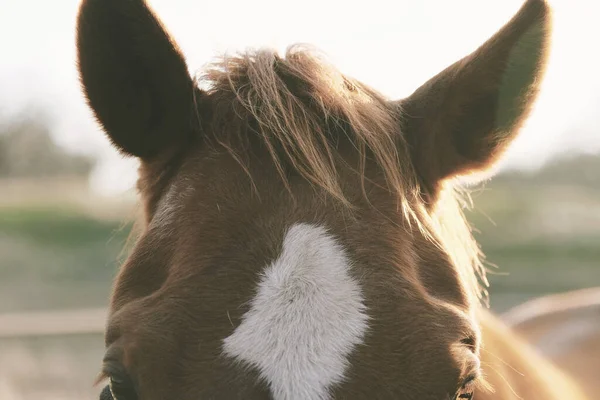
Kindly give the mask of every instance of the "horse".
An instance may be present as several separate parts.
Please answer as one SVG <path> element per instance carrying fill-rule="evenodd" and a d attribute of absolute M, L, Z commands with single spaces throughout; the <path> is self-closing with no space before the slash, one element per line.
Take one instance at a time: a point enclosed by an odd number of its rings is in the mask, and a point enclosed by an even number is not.
<path fill-rule="evenodd" d="M 143 0 L 82 0 L 78 13 L 76 35 L 78 69 L 84 95 L 97 121 L 117 150 L 140 161 L 137 186 L 142 212 L 135 242 L 113 283 L 105 339 L 106 350 L 97 384 L 108 381 L 100 396 L 102 400 L 217 399 L 432 399 L 585 399 L 575 380 L 535 352 L 485 307 L 485 271 L 481 251 L 464 216 L 468 195 L 461 183 L 468 177 L 490 171 L 520 130 L 538 94 L 550 47 L 551 10 L 544 0 L 527 0 L 511 20 L 476 50 L 434 76 L 405 99 L 389 99 L 367 85 L 339 71 L 321 52 L 308 45 L 292 45 L 282 54 L 265 48 L 218 57 L 193 78 L 175 40 Z"/>
<path fill-rule="evenodd" d="M 600 383 L 597 378 L 600 362 L 600 287 L 583 289 L 549 295 L 532 299 L 509 310 L 502 315 L 502 320 L 510 326 L 517 334 L 535 347 L 542 354 L 562 369 L 576 377 L 591 399 L 600 392 Z"/>

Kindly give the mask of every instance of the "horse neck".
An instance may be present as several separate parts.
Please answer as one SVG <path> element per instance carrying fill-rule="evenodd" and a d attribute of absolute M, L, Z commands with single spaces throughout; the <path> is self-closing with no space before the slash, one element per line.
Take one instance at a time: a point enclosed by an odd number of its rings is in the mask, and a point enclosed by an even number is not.
<path fill-rule="evenodd" d="M 487 310 L 482 308 L 479 312 L 479 319 L 482 331 L 483 341 L 483 347 L 481 355 L 482 367 L 487 380 L 493 388 L 493 393 L 478 393 L 478 399 L 485 400 L 499 399 L 506 400 L 518 399 L 539 400 L 560 400 L 567 398 L 574 400 L 590 400 L 583 394 L 582 390 L 574 380 L 540 355 L 530 346 Z"/>

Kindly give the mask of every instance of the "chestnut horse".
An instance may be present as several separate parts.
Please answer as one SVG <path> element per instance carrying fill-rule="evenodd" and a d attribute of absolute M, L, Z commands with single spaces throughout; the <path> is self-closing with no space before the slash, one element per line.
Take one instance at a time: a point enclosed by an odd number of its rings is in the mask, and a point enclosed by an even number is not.
<path fill-rule="evenodd" d="M 514 138 L 535 99 L 547 57 L 550 31 L 549 10 L 544 0 L 528 0 L 516 16 L 478 50 L 439 73 L 404 100 L 389 100 L 360 82 L 340 73 L 312 48 L 291 46 L 283 57 L 266 49 L 224 58 L 206 67 L 198 80 L 191 77 L 182 53 L 143 0 L 83 0 L 78 17 L 77 43 L 80 78 L 90 106 L 113 144 L 124 154 L 140 159 L 138 187 L 144 212 L 140 234 L 114 285 L 105 339 L 107 348 L 100 380 L 110 379 L 100 398 L 121 400 L 276 399 L 433 399 L 584 399 L 573 381 L 543 359 L 480 305 L 484 275 L 479 249 L 463 216 L 458 178 L 489 169 Z"/>

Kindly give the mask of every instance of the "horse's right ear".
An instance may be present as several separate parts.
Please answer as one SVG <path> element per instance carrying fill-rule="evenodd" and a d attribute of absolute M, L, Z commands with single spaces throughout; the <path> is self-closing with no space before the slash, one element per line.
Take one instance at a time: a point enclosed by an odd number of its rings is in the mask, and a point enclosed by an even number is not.
<path fill-rule="evenodd" d="M 98 120 L 114 144 L 124 153 L 145 159 L 150 159 L 176 146 L 183 146 L 185 141 L 191 134 L 194 117 L 194 83 L 190 76 L 183 56 L 158 19 L 142 0 L 82 0 L 77 21 L 77 46 L 79 74 L 86 97 Z"/>

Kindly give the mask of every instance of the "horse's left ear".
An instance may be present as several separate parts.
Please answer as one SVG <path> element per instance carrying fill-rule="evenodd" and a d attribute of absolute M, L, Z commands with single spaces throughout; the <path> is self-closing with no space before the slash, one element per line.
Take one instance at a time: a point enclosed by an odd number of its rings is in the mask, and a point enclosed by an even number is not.
<path fill-rule="evenodd" d="M 528 0 L 515 17 L 483 45 L 474 52 L 446 69 L 419 88 L 409 97 L 399 102 L 403 121 L 403 132 L 411 148 L 414 165 L 423 182 L 433 190 L 442 179 L 485 170 L 499 158 L 513 138 L 528 114 L 536 95 L 547 57 L 551 27 L 549 7 L 544 0 Z"/>
<path fill-rule="evenodd" d="M 90 106 L 114 145 L 127 154 L 148 160 L 176 146 L 183 146 L 183 142 L 190 133 L 193 119 L 195 86 L 190 76 L 183 56 L 158 19 L 151 11 L 143 0 L 82 0 L 77 21 L 77 46 L 79 71 L 82 85 Z"/>

